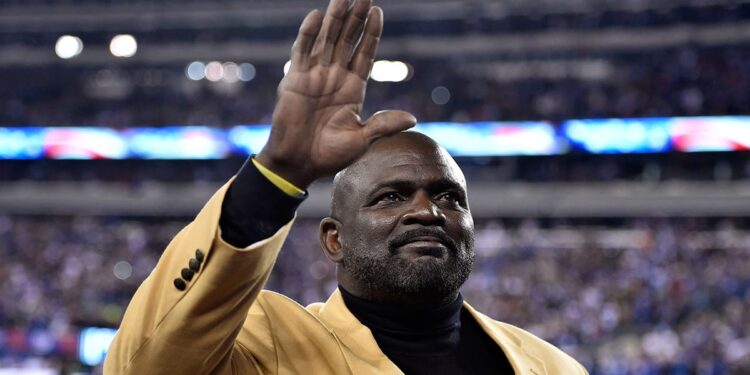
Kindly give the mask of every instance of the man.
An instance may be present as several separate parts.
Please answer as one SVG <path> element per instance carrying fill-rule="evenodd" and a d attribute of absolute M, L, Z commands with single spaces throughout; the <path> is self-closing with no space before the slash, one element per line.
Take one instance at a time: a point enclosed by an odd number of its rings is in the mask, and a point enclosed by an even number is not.
<path fill-rule="evenodd" d="M 398 111 L 379 112 L 363 123 L 359 117 L 367 81 L 382 28 L 382 11 L 367 0 L 356 0 L 350 8 L 345 0 L 332 0 L 324 17 L 315 10 L 304 19 L 293 48 L 290 71 L 280 83 L 271 136 L 261 153 L 244 165 L 235 178 L 219 190 L 198 215 L 169 245 L 152 274 L 145 280 L 133 298 L 105 362 L 106 374 L 483 374 L 586 374 L 585 370 L 566 354 L 519 328 L 491 320 L 464 303 L 458 289 L 468 276 L 474 259 L 473 223 L 467 202 L 465 180 L 459 168 L 445 150 L 423 135 L 403 131 L 417 122 L 411 115 Z M 308 186 L 318 178 L 336 173 L 330 217 L 321 220 L 320 242 L 327 257 L 337 263 L 340 288 L 326 302 L 304 307 L 277 293 L 261 291 Z"/>

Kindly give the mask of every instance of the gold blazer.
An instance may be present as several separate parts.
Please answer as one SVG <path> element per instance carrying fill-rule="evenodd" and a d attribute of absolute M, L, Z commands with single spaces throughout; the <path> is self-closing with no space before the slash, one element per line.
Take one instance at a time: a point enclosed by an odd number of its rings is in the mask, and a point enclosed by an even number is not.
<path fill-rule="evenodd" d="M 282 295 L 262 289 L 292 224 L 292 220 L 270 237 L 240 250 L 222 241 L 218 224 L 223 198 L 231 180 L 213 196 L 194 220 L 171 241 L 155 268 L 138 289 L 128 307 L 118 332 L 110 348 L 104 364 L 104 374 L 158 374 L 404 374 L 381 351 L 369 329 L 358 321 L 346 307 L 338 290 L 324 303 L 317 303 L 304 307 Z M 548 374 L 573 375 L 587 373 L 585 369 L 567 354 L 524 330 L 492 319 L 478 312 L 465 303 L 465 307 L 503 351 L 517 374 L 543 375 Z"/>

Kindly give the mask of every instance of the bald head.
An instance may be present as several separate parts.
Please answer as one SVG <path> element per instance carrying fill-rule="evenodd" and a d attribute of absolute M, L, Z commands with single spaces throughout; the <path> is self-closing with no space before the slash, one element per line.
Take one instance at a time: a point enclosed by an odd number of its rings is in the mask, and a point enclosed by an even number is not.
<path fill-rule="evenodd" d="M 444 148 L 431 138 L 421 133 L 410 131 L 405 131 L 386 137 L 379 138 L 370 146 L 365 154 L 348 167 L 340 172 L 334 177 L 331 204 L 331 216 L 341 218 L 349 204 L 354 192 L 362 189 L 375 182 L 373 178 L 392 167 L 397 167 L 408 164 L 437 164 L 442 166 L 465 188 L 465 179 L 460 169 L 448 152 Z M 387 175 L 378 177 L 389 177 Z"/>
<path fill-rule="evenodd" d="M 446 303 L 455 300 L 460 286 L 469 275 L 474 258 L 473 239 L 473 222 L 468 205 L 465 179 L 460 169 L 447 151 L 427 136 L 413 132 L 402 132 L 391 136 L 378 139 L 361 158 L 337 175 L 334 181 L 331 216 L 323 219 L 320 226 L 321 245 L 329 258 L 338 264 L 338 281 L 343 288 L 357 296 L 371 300 L 406 304 L 422 302 Z"/>

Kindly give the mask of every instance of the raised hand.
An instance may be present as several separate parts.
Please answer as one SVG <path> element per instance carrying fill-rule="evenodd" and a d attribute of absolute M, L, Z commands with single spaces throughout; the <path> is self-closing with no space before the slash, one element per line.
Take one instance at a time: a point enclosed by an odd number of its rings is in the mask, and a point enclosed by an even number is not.
<path fill-rule="evenodd" d="M 270 140 L 256 158 L 260 163 L 301 188 L 305 188 L 318 178 L 336 173 L 356 160 L 375 139 L 407 129 L 416 123 L 414 116 L 402 111 L 380 111 L 362 123 L 359 115 L 364 100 L 366 87 L 383 27 L 382 10 L 371 5 L 371 0 L 355 0 L 350 8 L 347 0 L 331 0 L 324 17 L 316 10 L 309 13 L 303 21 L 292 49 L 291 66 L 278 88 L 278 100 L 274 111 Z"/>

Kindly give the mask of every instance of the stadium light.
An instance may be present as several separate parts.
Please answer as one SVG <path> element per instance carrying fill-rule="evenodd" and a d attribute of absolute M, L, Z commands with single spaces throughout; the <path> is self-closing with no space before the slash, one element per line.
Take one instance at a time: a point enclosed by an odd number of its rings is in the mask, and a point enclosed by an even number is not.
<path fill-rule="evenodd" d="M 254 79 L 256 75 L 256 69 L 254 65 L 250 63 L 243 63 L 239 65 L 240 72 L 239 70 L 239 79 L 242 81 L 246 82 L 250 81 Z"/>
<path fill-rule="evenodd" d="M 185 74 L 190 80 L 197 81 L 202 80 L 205 76 L 205 64 L 199 61 L 194 61 L 189 64 L 186 68 Z"/>
<path fill-rule="evenodd" d="M 114 56 L 127 58 L 135 55 L 137 51 L 137 44 L 136 40 L 132 35 L 126 34 L 121 34 L 113 37 L 110 44 L 110 51 Z"/>
<path fill-rule="evenodd" d="M 240 69 L 236 63 L 232 62 L 226 62 L 222 65 L 223 69 L 223 81 L 230 83 L 234 83 L 238 81 L 240 77 Z"/>
<path fill-rule="evenodd" d="M 372 79 L 379 82 L 400 82 L 406 80 L 409 75 L 409 67 L 406 63 L 399 61 L 395 61 L 379 60 L 374 63 L 371 74 Z"/>
<path fill-rule="evenodd" d="M 224 76 L 224 66 L 219 61 L 213 61 L 206 64 L 205 71 L 205 76 L 207 80 L 214 82 L 221 80 Z"/>
<path fill-rule="evenodd" d="M 57 41 L 55 47 L 55 52 L 58 57 L 62 59 L 69 59 L 78 56 L 82 52 L 83 48 L 83 44 L 81 39 L 75 36 L 67 35 L 62 35 Z"/>
<path fill-rule="evenodd" d="M 256 74 L 256 69 L 254 65 L 249 63 L 238 64 L 234 62 L 224 62 L 214 61 L 206 63 L 198 61 L 193 61 L 186 66 L 185 73 L 188 79 L 195 81 L 206 79 L 213 82 L 223 81 L 229 83 L 235 83 L 239 81 L 247 82 L 253 80 Z"/>

